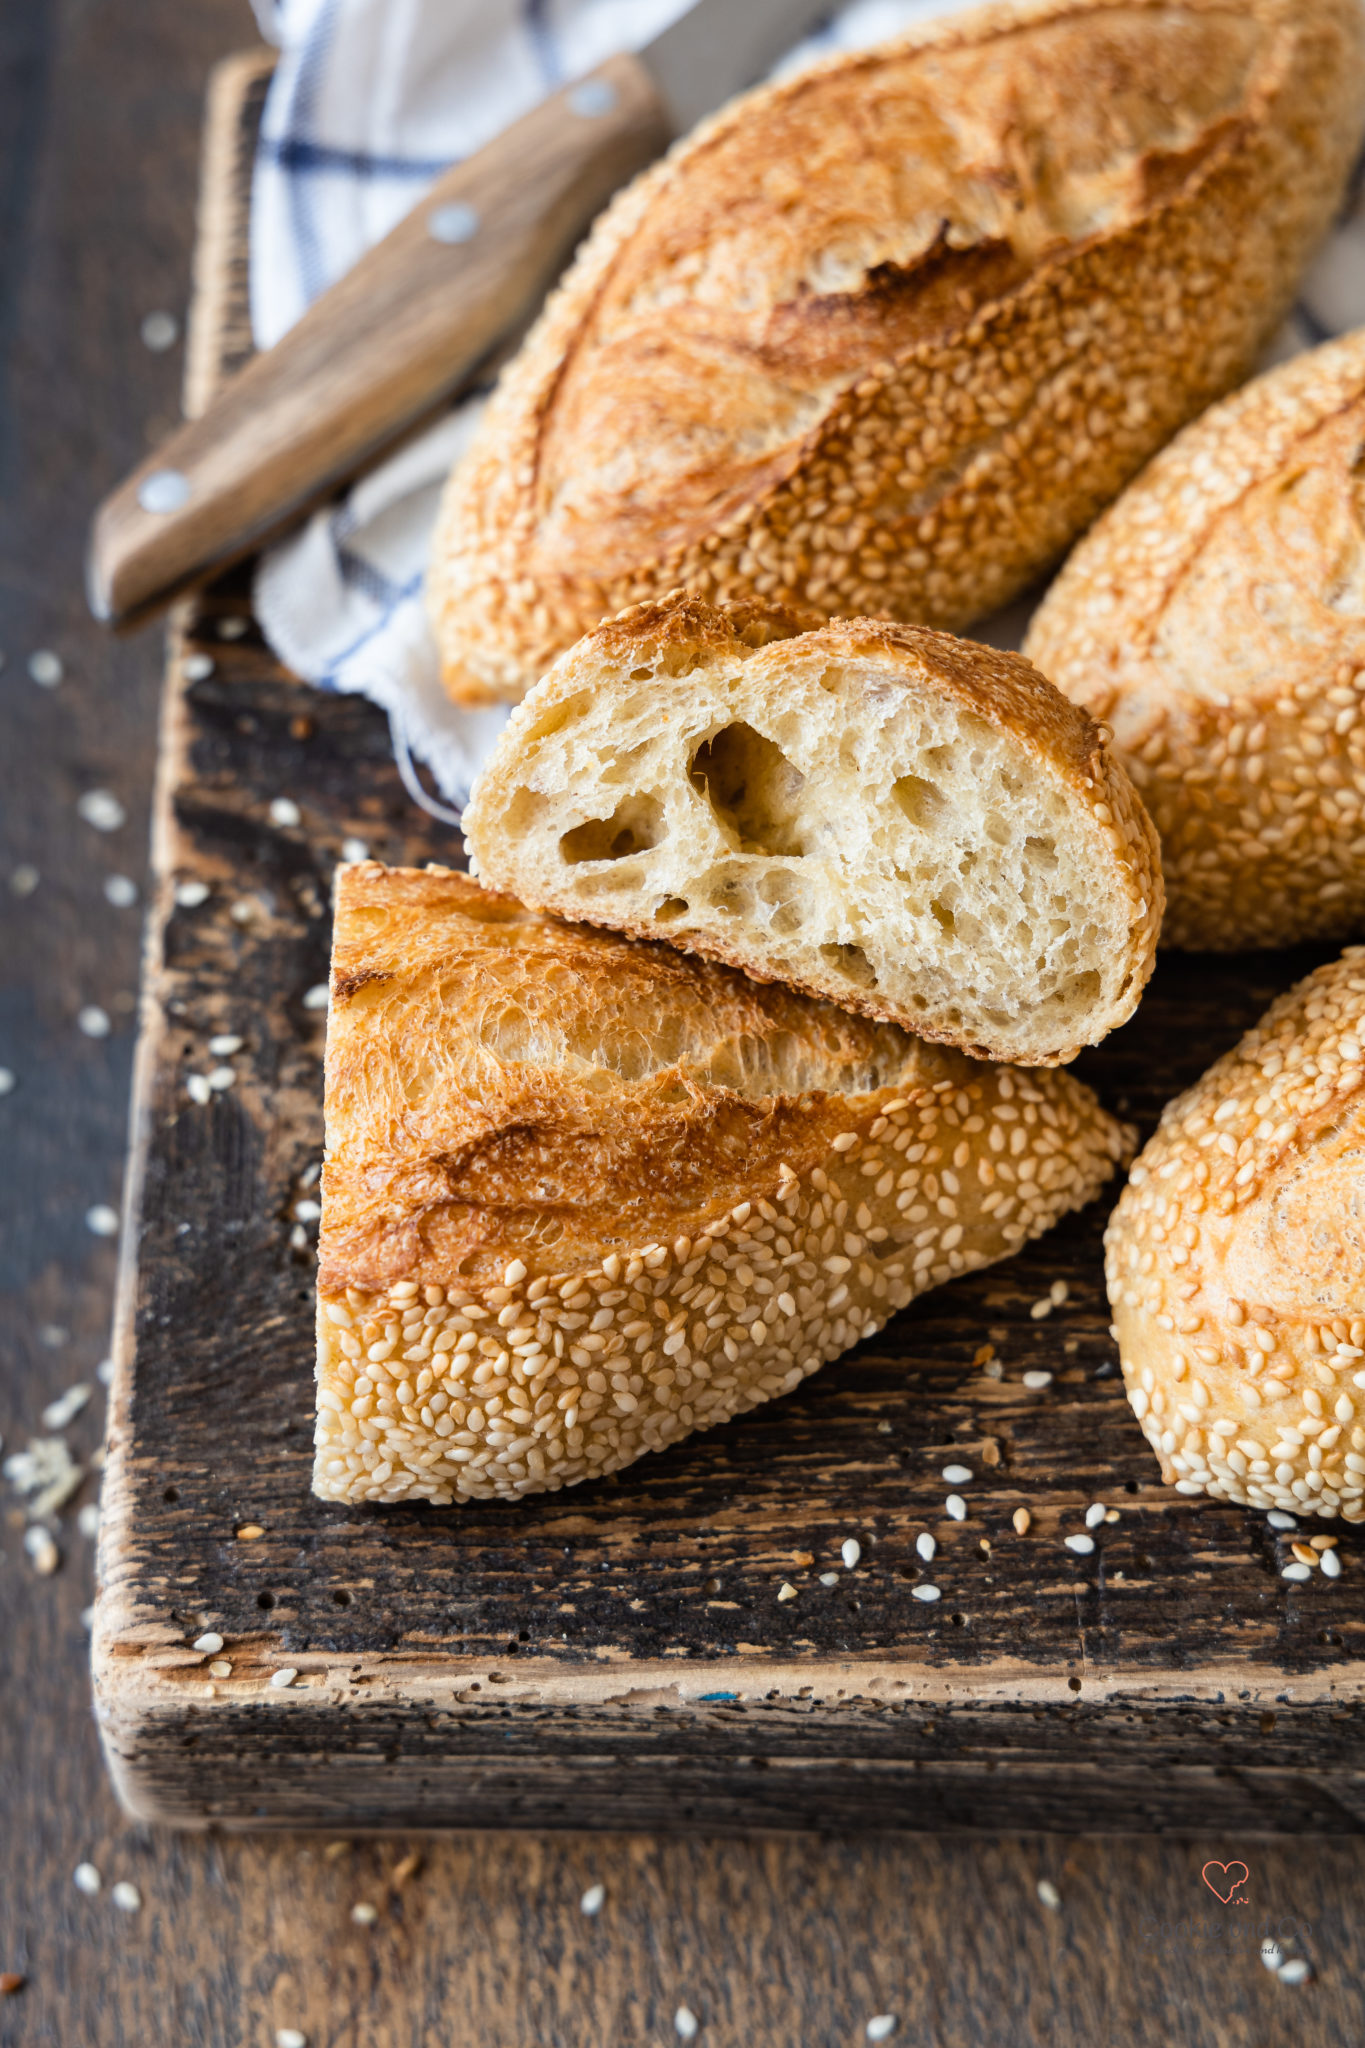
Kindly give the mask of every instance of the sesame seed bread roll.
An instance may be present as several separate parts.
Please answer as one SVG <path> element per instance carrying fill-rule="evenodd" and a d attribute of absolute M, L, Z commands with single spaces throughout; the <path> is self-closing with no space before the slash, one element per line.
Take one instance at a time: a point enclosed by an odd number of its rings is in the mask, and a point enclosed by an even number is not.
<path fill-rule="evenodd" d="M 1255 1029 L 1166 1110 L 1156 1134 L 1135 1163 L 1106 1235 L 1108 1285 L 1128 1396 L 1169 1484 L 1255 1506 L 1360 1520 L 1365 1513 L 1365 988 L 1365 949 L 1356 948 L 1311 975 L 1273 1005 Z"/>
<path fill-rule="evenodd" d="M 839 1010 L 677 953 L 541 918 L 453 873 L 362 866 L 339 870 L 326 1069 L 327 1144 L 318 1279 L 318 1414 L 314 1489 L 323 1499 L 378 1502 L 513 1497 L 593 1478 L 788 1391 L 929 1287 L 1004 1257 L 1096 1193 L 1123 1152 L 1126 1133 L 1070 1076 L 987 1068 Z"/>
<path fill-rule="evenodd" d="M 1160 835 L 1168 900 L 1162 943 L 1187 949 L 1226 950 L 1356 936 L 1365 924 L 1365 330 L 1287 362 L 1206 414 L 1159 456 L 1077 547 L 1035 617 L 1026 650 L 1062 690 L 1112 727 L 1115 747 L 1140 790 Z"/>
<path fill-rule="evenodd" d="M 756 603 L 713 606 L 683 596 L 636 608 L 584 638 L 514 712 L 476 786 L 463 826 L 479 875 L 536 908 L 668 941 L 981 1056 L 1040 1066 L 1064 1062 L 1131 1015 L 1152 968 L 1163 901 L 1156 837 L 1124 772 L 1108 755 L 1102 732 L 1020 657 L 931 631 L 874 620 L 827 622 Z"/>
<path fill-rule="evenodd" d="M 765 595 L 840 616 L 874 613 L 955 629 L 1007 602 L 1068 545 L 1180 425 L 1250 373 L 1337 203 L 1365 121 L 1365 17 L 1357 0 L 1035 0 L 957 16 L 868 50 L 844 54 L 731 103 L 611 203 L 511 366 L 447 492 L 427 583 L 447 689 L 462 703 L 519 699 L 559 653 L 605 616 L 681 585 L 707 597 Z"/>

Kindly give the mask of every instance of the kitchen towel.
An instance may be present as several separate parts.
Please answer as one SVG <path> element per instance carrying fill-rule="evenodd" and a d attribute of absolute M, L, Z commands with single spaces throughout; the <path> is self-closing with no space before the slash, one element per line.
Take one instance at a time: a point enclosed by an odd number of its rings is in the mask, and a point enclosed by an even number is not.
<path fill-rule="evenodd" d="M 271 346 L 321 292 L 415 205 L 442 169 L 474 151 L 544 96 L 620 49 L 638 49 L 685 10 L 684 0 L 256 0 L 261 27 L 281 50 L 264 113 L 253 180 L 250 277 L 253 330 L 258 347 Z M 266 638 L 284 663 L 320 688 L 366 694 L 388 712 L 399 767 L 414 799 L 453 824 L 508 712 L 505 707 L 470 712 L 451 705 L 442 689 L 422 588 L 430 537 L 446 475 L 473 432 L 483 397 L 476 393 L 369 473 L 345 496 L 260 560 L 254 602 Z M 1365 321 L 1365 207 L 1357 206 L 1311 273 L 1299 311 L 1273 352 L 1276 359 Z M 784 71 L 835 49 L 864 46 L 928 18 L 962 10 L 971 0 L 853 0 L 777 67 Z M 979 634 L 1017 644 L 1021 615 Z M 429 770 L 439 795 L 422 786 L 419 763 Z"/>

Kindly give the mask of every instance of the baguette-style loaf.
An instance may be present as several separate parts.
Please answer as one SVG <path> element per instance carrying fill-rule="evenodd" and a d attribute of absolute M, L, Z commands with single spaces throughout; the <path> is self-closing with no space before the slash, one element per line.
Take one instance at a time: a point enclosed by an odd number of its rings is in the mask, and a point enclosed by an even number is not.
<path fill-rule="evenodd" d="M 1106 722 L 1159 832 L 1168 899 L 1162 943 L 1192 949 L 1226 950 L 1356 936 L 1365 928 L 1365 339 L 1365 330 L 1287 362 L 1206 414 L 1160 454 L 1076 549 L 1032 622 L 1026 650 L 1062 690 Z"/>
<path fill-rule="evenodd" d="M 1152 967 L 1164 899 L 1155 836 L 1123 769 L 1109 757 L 1102 732 L 1020 657 L 921 628 L 874 620 L 821 622 L 762 604 L 712 605 L 681 596 L 635 608 L 584 637 L 513 713 L 465 811 L 464 830 L 481 878 L 536 907 L 691 949 L 979 1056 L 1047 1066 L 1070 1058 L 1132 1014 Z"/>
<path fill-rule="evenodd" d="M 1360 1520 L 1365 1511 L 1365 951 L 1358 947 L 1310 976 L 1273 1005 L 1255 1029 L 1166 1110 L 1158 1130 L 1135 1164 L 1106 1236 L 1108 1286 L 1130 1402 L 1170 1484 L 1255 1506 Z"/>
<path fill-rule="evenodd" d="M 327 1142 L 318 1280 L 318 1412 L 315 1489 L 324 1499 L 380 1502 L 511 1497 L 595 1477 L 789 1390 L 927 1288 L 1005 1256 L 1097 1193 L 1123 1151 L 1125 1132 L 1070 1076 L 988 1068 L 836 1009 L 672 951 L 542 919 L 452 873 L 365 866 L 339 871 L 327 1056 Z"/>
<path fill-rule="evenodd" d="M 559 654 L 606 615 L 680 585 L 707 597 L 760 595 L 844 616 L 874 613 L 954 629 L 1006 602 L 1068 545 L 1183 422 L 1247 375 L 1337 203 L 1365 118 L 1365 16 L 1353 0 L 1029 0 L 953 18 L 873 49 L 839 57 L 732 103 L 611 204 L 510 368 L 448 490 L 428 583 L 447 687 L 459 701 L 518 700 Z"/>

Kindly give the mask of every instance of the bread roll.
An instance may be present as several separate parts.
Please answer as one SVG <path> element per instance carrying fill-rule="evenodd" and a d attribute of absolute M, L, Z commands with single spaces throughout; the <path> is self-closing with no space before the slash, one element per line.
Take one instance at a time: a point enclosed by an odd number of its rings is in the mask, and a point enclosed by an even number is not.
<path fill-rule="evenodd" d="M 1298 984 L 1188 1092 L 1169 1105 L 1116 1207 L 1106 1238 L 1108 1286 L 1129 1398 L 1169 1484 L 1256 1506 L 1361 1520 L 1365 1506 L 1365 951 L 1357 947 Z"/>
<path fill-rule="evenodd" d="M 1047 0 L 959 16 L 870 50 L 840 56 L 727 106 L 610 206 L 502 382 L 475 442 L 449 484 L 428 587 L 449 690 L 459 701 L 517 700 L 569 644 L 623 606 L 683 585 L 706 597 L 764 595 L 844 616 L 875 613 L 954 629 L 1004 603 L 1063 550 L 1178 426 L 1248 374 L 1337 202 L 1365 120 L 1365 26 L 1359 0 Z"/>
<path fill-rule="evenodd" d="M 1026 650 L 1064 691 L 1113 727 L 1115 745 L 1142 793 L 1160 835 L 1168 898 L 1163 944 L 1211 951 L 1349 937 L 1365 929 L 1365 337 L 1363 331 L 1286 363 L 1205 415 L 1163 452 L 1077 547 L 1034 620 Z"/>
<path fill-rule="evenodd" d="M 1132 1014 L 1152 966 L 1163 900 L 1155 837 L 1124 773 L 1107 756 L 1100 731 L 1019 657 L 923 629 L 865 620 L 821 624 L 770 606 L 711 606 L 683 597 L 636 608 L 583 639 L 514 713 L 475 789 L 463 826 L 482 879 L 541 909 L 669 941 L 975 1054 L 1033 1065 L 1063 1062 Z"/>
<path fill-rule="evenodd" d="M 454 874 L 364 866 L 339 871 L 327 1059 L 327 1142 L 318 1280 L 318 1414 L 315 1491 L 325 1499 L 380 1502 L 509 1497 L 592 1478 L 789 1390 L 929 1287 L 1003 1257 L 1095 1194 L 1120 1158 L 1125 1133 L 1073 1079 L 984 1067 L 836 1009 L 678 954 L 542 919 Z"/>

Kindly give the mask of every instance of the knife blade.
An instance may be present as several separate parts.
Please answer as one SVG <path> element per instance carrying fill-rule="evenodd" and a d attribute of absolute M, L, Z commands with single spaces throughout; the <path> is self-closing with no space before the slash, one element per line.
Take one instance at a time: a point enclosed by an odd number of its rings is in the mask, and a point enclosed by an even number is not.
<path fill-rule="evenodd" d="M 102 503 L 94 520 L 87 569 L 88 600 L 97 619 L 132 623 L 185 588 L 257 548 L 354 475 L 458 391 L 503 339 L 529 317 L 596 213 L 617 190 L 702 116 L 757 78 L 828 10 L 829 0 L 697 0 L 690 10 L 637 55 L 618 55 L 533 109 L 477 153 L 443 175 L 418 206 L 315 303 L 275 346 L 255 357 L 198 417 L 185 423 Z"/>

